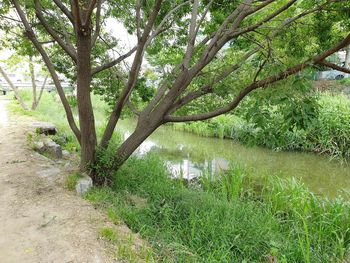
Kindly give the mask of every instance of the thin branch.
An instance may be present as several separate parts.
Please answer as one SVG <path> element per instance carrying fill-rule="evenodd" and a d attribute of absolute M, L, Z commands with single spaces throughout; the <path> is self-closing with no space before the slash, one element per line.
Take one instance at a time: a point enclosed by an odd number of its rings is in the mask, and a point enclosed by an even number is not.
<path fill-rule="evenodd" d="M 136 22 L 137 36 L 138 41 L 141 37 L 141 2 L 142 1 L 138 0 L 136 2 Z"/>
<path fill-rule="evenodd" d="M 244 63 L 247 60 L 259 50 L 259 47 L 248 52 L 236 63 L 227 68 L 223 71 L 216 77 L 210 83 L 203 86 L 197 90 L 192 92 L 190 92 L 185 96 L 174 103 L 174 104 L 168 113 L 169 114 L 173 113 L 174 112 L 194 100 L 200 97 L 209 93 L 212 93 L 214 90 L 214 86 L 226 78 L 234 72 L 238 70 Z"/>
<path fill-rule="evenodd" d="M 81 11 L 80 10 L 79 4 L 79 0 L 71 0 L 71 6 L 73 18 L 74 24 L 73 24 L 77 31 L 79 30 L 82 25 Z"/>
<path fill-rule="evenodd" d="M 129 57 L 137 50 L 137 46 L 136 46 L 130 50 L 126 53 L 122 55 L 116 59 L 108 63 L 97 67 L 92 69 L 91 75 L 94 75 L 102 71 L 110 68 L 118 64 L 124 60 Z"/>
<path fill-rule="evenodd" d="M 122 92 L 119 99 L 115 105 L 102 138 L 100 145 L 102 148 L 106 148 L 115 128 L 120 116 L 122 110 L 126 102 L 127 102 L 132 91 L 135 86 L 140 70 L 142 63 L 144 53 L 146 44 L 159 12 L 163 0 L 156 0 L 154 4 L 153 9 L 149 17 L 143 33 L 138 43 L 136 52 L 129 75 L 128 83 Z"/>
<path fill-rule="evenodd" d="M 146 47 L 150 44 L 152 40 L 162 32 L 163 27 L 165 23 L 169 21 L 170 16 L 180 9 L 182 7 L 190 3 L 190 1 L 186 1 L 176 6 L 166 14 L 162 20 L 154 31 L 148 39 L 146 45 Z"/>

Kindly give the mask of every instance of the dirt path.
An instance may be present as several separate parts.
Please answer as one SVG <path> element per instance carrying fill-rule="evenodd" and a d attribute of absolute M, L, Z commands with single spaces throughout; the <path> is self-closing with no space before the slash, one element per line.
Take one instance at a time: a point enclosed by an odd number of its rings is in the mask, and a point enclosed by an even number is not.
<path fill-rule="evenodd" d="M 8 116 L 5 110 L 7 101 L 0 95 L 0 259 L 0 263 L 55 262 L 59 263 L 74 262 L 115 262 L 107 255 L 105 245 L 98 237 L 98 232 L 105 222 L 104 217 L 87 202 L 64 188 L 62 183 L 65 173 L 64 164 L 58 164 L 32 151 L 27 144 L 26 137 L 27 132 L 33 129 L 31 125 L 32 121 L 28 117 Z"/>

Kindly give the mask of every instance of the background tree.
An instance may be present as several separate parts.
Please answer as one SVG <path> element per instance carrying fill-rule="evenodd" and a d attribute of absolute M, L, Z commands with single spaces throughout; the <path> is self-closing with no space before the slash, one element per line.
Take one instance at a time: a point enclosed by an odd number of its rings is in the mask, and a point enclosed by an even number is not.
<path fill-rule="evenodd" d="M 23 109 L 28 111 L 29 107 L 24 102 L 18 89 L 8 76 L 7 72 L 20 69 L 22 74 L 29 76 L 32 86 L 32 101 L 31 110 L 35 110 L 39 104 L 48 79 L 47 73 L 42 68 L 40 61 L 38 52 L 34 48 L 29 40 L 21 34 L 21 30 L 16 24 L 10 23 L 5 23 L 0 29 L 3 35 L 0 40 L 0 44 L 1 46 L 0 51 L 5 51 L 13 53 L 6 59 L 2 60 L 3 67 L 0 71 L 1 74 L 10 87 L 14 92 L 16 98 Z M 46 75 L 40 88 L 38 91 L 37 82 L 38 80 L 36 71 L 41 71 L 42 75 Z"/>
<path fill-rule="evenodd" d="M 139 145 L 162 124 L 170 122 L 180 122 L 204 120 L 226 113 L 236 108 L 243 99 L 254 90 L 267 87 L 276 82 L 287 78 L 317 64 L 322 64 L 348 72 L 350 71 L 326 61 L 327 57 L 350 44 L 350 36 L 345 28 L 344 19 L 332 19 L 332 14 L 349 8 L 348 1 L 336 0 L 318 1 L 308 0 L 254 1 L 250 0 L 234 1 L 219 0 L 167 1 L 158 0 L 144 1 L 83 0 L 79 1 L 11 0 L 2 4 L 15 9 L 26 36 L 41 55 L 55 84 L 67 115 L 68 122 L 81 146 L 81 170 L 86 170 L 89 164 L 94 163 L 97 147 L 107 148 L 123 109 L 128 105 L 142 78 L 142 66 L 146 53 L 156 71 L 155 91 L 146 106 L 134 110 L 138 117 L 137 125 L 132 135 L 117 148 L 113 164 L 105 169 L 115 169 L 122 165 Z M 115 86 L 115 94 L 111 113 L 99 144 L 96 134 L 94 115 L 91 99 L 91 95 L 94 79 L 105 71 L 114 68 L 120 80 Z M 109 41 L 104 39 L 106 33 L 103 28 L 108 17 L 112 17 L 123 23 L 130 33 L 136 35 L 137 45 L 126 52 L 116 44 L 111 49 Z M 57 74 L 60 68 L 71 68 L 76 81 L 79 118 L 79 128 L 77 125 Z M 316 21 L 319 14 L 326 14 L 330 19 L 333 26 L 339 29 L 338 39 L 331 39 L 322 45 L 315 41 L 315 30 L 311 31 L 308 23 Z M 193 105 L 197 101 L 208 102 L 209 107 L 199 108 L 193 113 L 182 115 L 181 109 Z M 93 171 L 91 175 L 96 184 L 102 184 L 108 179 Z M 109 51 L 113 49 L 119 49 L 119 57 L 111 58 Z M 132 60 L 131 65 L 122 67 L 128 57 Z M 62 57 L 67 63 L 59 65 L 57 57 Z M 50 41 L 54 42 L 49 49 L 44 46 Z M 284 38 L 291 44 L 286 46 Z M 60 53 L 52 52 L 56 48 Z"/>

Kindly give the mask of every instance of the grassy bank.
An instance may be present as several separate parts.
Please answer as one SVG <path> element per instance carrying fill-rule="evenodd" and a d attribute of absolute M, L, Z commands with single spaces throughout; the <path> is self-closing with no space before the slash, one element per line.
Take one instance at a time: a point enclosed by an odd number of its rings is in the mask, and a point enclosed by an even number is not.
<path fill-rule="evenodd" d="M 95 188 L 85 196 L 104 210 L 114 223 L 125 222 L 133 231 L 138 233 L 151 244 L 152 250 L 146 252 L 146 261 L 183 262 L 277 262 L 345 262 L 349 259 L 350 239 L 350 204 L 340 199 L 330 200 L 315 196 L 300 183 L 293 179 L 285 180 L 272 176 L 267 179 L 251 179 L 258 177 L 239 167 L 235 166 L 229 171 L 212 180 L 210 176 L 204 176 L 198 184 L 189 188 L 186 183 L 178 180 L 171 180 L 168 170 L 157 156 L 151 154 L 140 159 L 132 157 L 115 174 L 112 186 L 108 188 Z M 76 144 L 67 126 L 63 111 L 54 94 L 46 94 L 37 112 L 27 114 L 55 123 L 63 133 L 69 137 L 68 144 Z M 103 124 L 105 107 L 96 100 L 98 126 Z M 100 235 L 112 242 L 116 242 L 115 234 L 108 229 L 102 229 Z M 98 157 L 104 162 L 111 160 L 108 152 L 101 152 Z M 23 113 L 16 104 L 12 110 Z M 68 182 L 72 189 L 76 179 L 72 177 L 72 182 Z M 133 256 L 127 252 L 131 262 Z M 238 119 L 237 124 L 243 125 Z"/>
<path fill-rule="evenodd" d="M 115 174 L 113 187 L 94 189 L 86 197 L 98 206 L 107 209 L 110 218 L 117 222 L 121 219 L 134 231 L 139 233 L 153 245 L 158 260 L 168 262 L 277 262 L 312 262 L 342 262 L 347 258 L 350 245 L 350 237 L 349 204 L 339 199 L 332 201 L 316 197 L 301 184 L 293 179 L 283 180 L 273 177 L 266 181 L 258 184 L 249 180 L 249 175 L 239 167 L 234 167 L 228 172 L 220 176 L 214 181 L 202 178 L 201 187 L 189 188 L 179 181 L 171 180 L 166 169 L 156 156 L 148 155 L 142 159 L 132 158 Z"/>
<path fill-rule="evenodd" d="M 296 103 L 287 107 L 282 104 L 278 106 L 274 105 L 270 106 L 253 108 L 254 105 L 247 106 L 243 105 L 244 110 L 240 109 L 235 115 L 223 115 L 207 121 L 175 124 L 174 129 L 191 132 L 203 136 L 209 136 L 223 138 L 230 138 L 245 144 L 265 147 L 280 150 L 292 150 L 314 152 L 329 155 L 336 158 L 350 159 L 350 101 L 345 95 L 332 95 L 329 93 L 323 93 L 315 96 L 314 105 Z"/>

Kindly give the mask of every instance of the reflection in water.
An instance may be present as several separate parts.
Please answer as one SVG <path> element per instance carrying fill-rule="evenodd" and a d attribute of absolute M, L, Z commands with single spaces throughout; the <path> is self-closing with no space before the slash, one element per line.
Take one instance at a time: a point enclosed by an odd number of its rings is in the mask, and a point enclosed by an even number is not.
<path fill-rule="evenodd" d="M 279 152 L 257 147 L 246 147 L 231 140 L 225 140 L 213 138 L 207 138 L 184 132 L 176 131 L 168 127 L 161 127 L 142 144 L 136 152 L 142 155 L 149 151 L 155 151 L 166 161 L 166 165 L 175 177 L 181 177 L 191 180 L 201 175 L 203 170 L 208 171 L 213 174 L 219 171 L 228 169 L 230 164 L 236 164 L 250 171 L 250 173 L 259 176 L 265 176 L 278 175 L 282 177 L 293 177 L 300 178 L 314 193 L 321 193 L 331 197 L 338 195 L 340 190 L 345 191 L 350 193 L 350 165 L 341 163 L 336 161 L 331 161 L 325 156 L 299 152 Z M 120 129 L 128 137 L 133 126 L 130 122 L 122 121 Z"/>
<path fill-rule="evenodd" d="M 6 109 L 6 105 L 8 102 L 9 101 L 5 101 L 2 97 L 0 103 L 0 125 L 3 126 L 7 124 L 8 122 L 8 115 Z"/>
<path fill-rule="evenodd" d="M 166 158 L 165 164 L 167 168 L 170 172 L 174 178 L 180 178 L 189 181 L 196 179 L 202 175 L 204 171 L 209 173 L 211 176 L 218 173 L 229 169 L 229 162 L 223 158 L 215 158 L 211 160 L 206 160 L 202 163 L 192 162 L 188 155 L 186 160 L 186 158 L 177 160 L 175 158 L 165 157 L 170 153 L 166 148 L 164 149 L 159 145 L 150 139 L 148 139 L 141 145 L 138 148 L 134 153 L 134 154 L 138 156 L 142 156 L 146 154 L 151 151 L 154 151 Z M 184 145 L 179 144 L 177 148 L 178 152 L 177 155 L 180 156 L 185 149 Z M 126 140 L 131 134 L 129 131 L 123 132 L 123 140 Z"/>
<path fill-rule="evenodd" d="M 212 160 L 205 160 L 204 163 L 195 163 L 188 159 L 184 159 L 181 161 L 175 162 L 177 161 L 166 161 L 166 165 L 171 173 L 175 178 L 180 178 L 189 181 L 196 179 L 202 175 L 204 171 L 208 173 L 212 176 L 218 173 L 229 169 L 229 162 L 222 158 L 215 158 Z"/>

